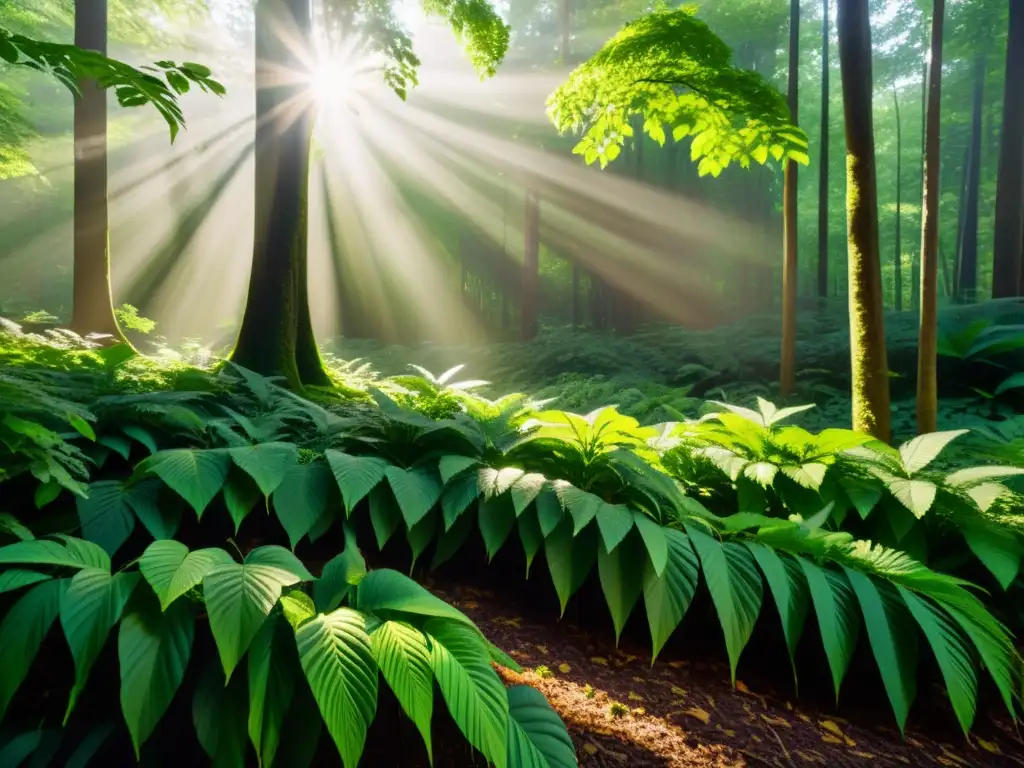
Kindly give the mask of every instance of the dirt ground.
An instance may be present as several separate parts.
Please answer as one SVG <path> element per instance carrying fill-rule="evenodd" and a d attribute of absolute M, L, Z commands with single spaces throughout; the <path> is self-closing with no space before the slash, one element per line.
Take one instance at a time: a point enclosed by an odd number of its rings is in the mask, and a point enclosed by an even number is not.
<path fill-rule="evenodd" d="M 905 738 L 878 718 L 848 720 L 782 694 L 739 679 L 734 690 L 725 661 L 674 658 L 666 652 L 652 667 L 648 649 L 628 646 L 625 639 L 617 649 L 613 637 L 566 623 L 532 617 L 510 596 L 440 581 L 427 584 L 470 616 L 490 640 L 517 660 L 525 670 L 523 676 L 501 670 L 508 684 L 527 683 L 541 689 L 567 724 L 581 765 L 587 768 L 651 767 L 792 766 L 946 766 L 954 768 L 981 766 L 1024 766 L 1024 742 L 1009 722 L 983 710 L 968 742 L 955 725 L 927 728 L 930 707 L 949 707 L 940 689 L 921 690 L 914 709 L 925 709 L 924 716 L 913 717 Z"/>

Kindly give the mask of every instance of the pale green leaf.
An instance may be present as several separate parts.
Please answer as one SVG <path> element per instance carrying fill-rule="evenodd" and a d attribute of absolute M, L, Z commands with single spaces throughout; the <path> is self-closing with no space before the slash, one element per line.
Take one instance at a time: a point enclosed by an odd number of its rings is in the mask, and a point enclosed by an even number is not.
<path fill-rule="evenodd" d="M 530 686 L 520 685 L 507 688 L 509 712 L 507 765 L 519 768 L 574 768 L 578 765 L 575 754 L 575 748 L 561 719 L 541 692 Z"/>
<path fill-rule="evenodd" d="M 385 621 L 376 627 L 370 636 L 374 657 L 387 683 L 394 693 L 406 715 L 414 722 L 424 741 L 428 755 L 432 757 L 431 722 L 433 707 L 433 674 L 431 668 L 431 654 L 425 635 L 419 630 L 403 622 Z"/>

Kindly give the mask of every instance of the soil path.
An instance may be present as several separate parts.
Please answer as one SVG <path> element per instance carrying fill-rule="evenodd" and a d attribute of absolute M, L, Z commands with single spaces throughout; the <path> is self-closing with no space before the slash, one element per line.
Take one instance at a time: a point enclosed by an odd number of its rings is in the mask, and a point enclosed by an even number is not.
<path fill-rule="evenodd" d="M 909 727 L 904 741 L 894 727 L 851 721 L 806 705 L 740 680 L 732 689 L 725 663 L 665 657 L 650 666 L 648 650 L 623 644 L 616 649 L 613 638 L 562 622 L 523 618 L 514 597 L 443 581 L 426 582 L 434 592 L 460 608 L 476 622 L 489 639 L 523 665 L 524 675 L 501 671 L 507 683 L 527 683 L 540 689 L 567 723 L 581 767 L 592 768 L 767 766 L 786 768 L 821 765 L 836 768 L 875 766 L 946 766 L 953 768 L 1024 766 L 1024 741 L 1009 723 L 980 714 L 969 743 L 954 726 L 929 733 Z M 937 690 L 920 691 L 918 704 L 925 716 L 911 719 L 927 723 L 930 705 L 949 707 Z"/>

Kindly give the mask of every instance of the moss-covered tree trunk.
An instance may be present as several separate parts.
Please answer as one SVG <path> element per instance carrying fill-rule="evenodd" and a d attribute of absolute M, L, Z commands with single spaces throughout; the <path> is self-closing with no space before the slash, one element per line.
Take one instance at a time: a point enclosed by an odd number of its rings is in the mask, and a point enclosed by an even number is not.
<path fill-rule="evenodd" d="M 115 341 L 125 342 L 114 315 L 110 282 L 107 177 L 107 114 L 106 93 L 93 80 L 79 82 L 81 94 L 76 100 L 74 114 L 74 144 L 73 307 L 70 328 L 80 334 L 95 333 L 110 334 Z M 75 4 L 75 45 L 105 54 L 107 49 L 107 0 L 78 0 Z"/>
<path fill-rule="evenodd" d="M 798 270 L 797 235 L 797 162 L 789 159 L 784 170 L 783 211 L 784 254 L 782 284 L 782 327 L 780 373 L 780 394 L 784 397 L 792 393 L 795 381 Z M 795 126 L 798 121 L 798 85 L 800 6 L 799 0 L 790 0 L 790 20 L 788 82 L 788 101 L 791 121 Z"/>
<path fill-rule="evenodd" d="M 828 297 L 829 265 L 828 209 L 829 193 L 829 140 L 830 136 L 829 113 L 829 0 L 823 0 L 822 42 L 821 105 L 820 139 L 821 145 L 820 156 L 818 202 L 818 252 L 817 289 L 819 298 L 824 299 Z"/>
<path fill-rule="evenodd" d="M 313 108 L 300 77 L 305 67 L 295 48 L 296 39 L 309 47 L 311 28 L 309 0 L 258 0 L 256 7 L 256 85 L 255 212 L 254 248 L 246 307 L 231 361 L 262 374 L 282 376 L 297 390 L 304 385 L 324 385 L 329 383 L 315 342 L 309 310 L 307 276 L 308 194 Z"/>
<path fill-rule="evenodd" d="M 945 6 L 944 0 L 934 0 L 931 34 L 925 154 L 921 257 L 920 300 L 916 404 L 918 434 L 933 432 L 937 430 L 937 319 L 938 297 L 939 241 L 938 218 L 939 214 L 940 112 L 941 105 L 942 53 Z"/>
<path fill-rule="evenodd" d="M 1010 0 L 1008 37 L 1006 59 L 1005 85 L 995 211 L 995 230 L 992 298 L 1001 298 L 1024 294 L 1024 270 L 1022 266 L 1022 244 L 1024 240 L 1024 101 L 1019 94 L 1024 80 L 1024 4 L 1019 0 Z"/>
<path fill-rule="evenodd" d="M 872 102 L 872 50 L 868 0 L 839 0 L 837 21 L 847 154 L 848 283 L 851 343 L 852 419 L 853 428 L 885 441 L 891 438 L 889 384 L 885 337 L 878 227 L 877 192 Z"/>

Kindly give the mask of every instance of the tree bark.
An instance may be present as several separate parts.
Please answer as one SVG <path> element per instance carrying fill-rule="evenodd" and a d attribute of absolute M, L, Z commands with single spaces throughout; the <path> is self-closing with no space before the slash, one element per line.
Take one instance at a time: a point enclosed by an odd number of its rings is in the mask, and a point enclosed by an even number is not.
<path fill-rule="evenodd" d="M 838 0 L 838 34 L 847 152 L 848 279 L 851 343 L 852 427 L 887 442 L 891 438 L 889 384 L 885 337 L 878 225 L 876 169 L 872 109 L 872 52 L 868 0 Z"/>
<path fill-rule="evenodd" d="M 796 328 L 797 320 L 798 257 L 797 240 L 797 163 L 791 160 L 786 163 L 784 174 L 783 209 L 783 225 L 784 257 L 782 275 L 782 328 L 780 374 L 780 395 L 786 397 L 792 393 L 795 382 Z M 788 69 L 788 101 L 791 121 L 794 125 L 798 123 L 798 86 L 800 5 L 799 0 L 790 0 L 789 64 Z"/>
<path fill-rule="evenodd" d="M 330 383 L 314 338 L 308 301 L 308 192 L 313 106 L 301 82 L 292 82 L 293 76 L 282 77 L 282 72 L 302 73 L 304 52 L 294 50 L 296 39 L 311 50 L 311 18 L 308 0 L 256 0 L 256 78 L 255 217 L 254 248 L 247 301 L 236 345 L 229 359 L 262 375 L 283 376 L 290 386 L 299 390 L 305 385 L 326 385 Z"/>
<path fill-rule="evenodd" d="M 82 335 L 93 333 L 110 334 L 112 341 L 126 342 L 115 318 L 111 291 L 108 222 L 107 161 L 107 115 L 106 92 L 93 80 L 83 80 L 79 82 L 81 94 L 75 102 L 74 119 L 74 144 L 73 305 L 70 329 Z M 75 4 L 75 45 L 81 48 L 107 54 L 107 0 L 79 0 Z"/>
<path fill-rule="evenodd" d="M 958 280 L 958 298 L 963 301 L 972 302 L 977 301 L 978 241 L 981 167 L 982 153 L 982 117 L 984 98 L 984 86 L 987 67 L 985 55 L 980 55 L 976 64 L 976 73 L 973 97 L 969 171 L 967 182 L 967 192 L 963 239 Z"/>
<path fill-rule="evenodd" d="M 902 312 L 903 308 L 902 253 L 902 245 L 901 226 L 902 220 L 901 199 L 902 133 L 898 94 L 894 83 L 893 88 L 894 105 L 896 121 L 896 201 L 894 259 L 894 307 L 897 312 Z"/>
<path fill-rule="evenodd" d="M 921 188 L 923 193 L 925 181 L 926 122 L 928 83 L 928 65 L 926 61 L 923 65 L 922 77 L 921 108 Z M 919 309 L 920 289 L 920 253 L 915 251 L 912 260 L 911 283 L 912 281 L 911 294 L 912 306 L 915 310 Z M 922 209 L 922 228 L 924 214 Z"/>
<path fill-rule="evenodd" d="M 539 249 L 539 228 L 540 222 L 539 199 L 535 191 L 527 189 L 526 193 L 524 227 L 524 258 L 521 289 L 521 337 L 525 342 L 535 338 L 538 328 Z"/>
<path fill-rule="evenodd" d="M 829 0 L 823 0 L 822 43 L 821 106 L 821 147 L 819 171 L 818 230 L 818 263 L 817 282 L 819 298 L 825 299 L 828 295 L 829 263 L 828 211 L 829 191 L 829 13 Z"/>
<path fill-rule="evenodd" d="M 934 0 L 931 34 L 927 108 L 922 229 L 918 358 L 916 404 L 918 434 L 937 431 L 937 319 L 939 252 L 938 230 L 940 167 L 940 124 L 943 36 L 945 9 L 945 0 Z"/>
<path fill-rule="evenodd" d="M 1024 240 L 1024 101 L 1019 94 L 1024 80 L 1024 4 L 1019 0 L 1010 0 L 1004 98 L 995 212 L 995 231 L 992 296 L 997 299 L 1024 294 L 1024 271 L 1022 267 L 1022 244 Z"/>

